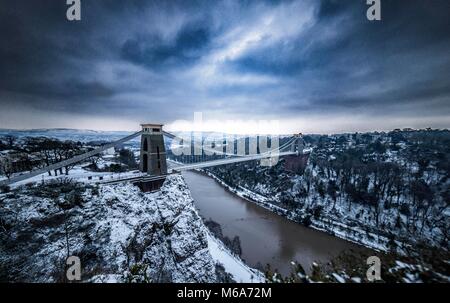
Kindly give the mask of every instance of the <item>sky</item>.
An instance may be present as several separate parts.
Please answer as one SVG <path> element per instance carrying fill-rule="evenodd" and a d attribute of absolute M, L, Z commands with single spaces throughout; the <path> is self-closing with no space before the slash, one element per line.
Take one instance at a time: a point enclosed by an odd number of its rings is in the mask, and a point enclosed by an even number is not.
<path fill-rule="evenodd" d="M 277 125 L 277 133 L 332 133 L 381 130 L 408 127 L 450 128 L 450 121 L 450 0 L 381 0 L 381 21 L 368 21 L 366 17 L 367 5 L 365 0 L 223 1 L 138 1 L 131 0 L 81 1 L 81 21 L 66 20 L 66 0 L 0 0 L 0 128 L 70 128 L 104 130 L 138 130 L 140 122 L 163 122 L 168 130 L 188 130 L 193 127 L 194 113 L 202 113 L 203 130 L 256 133 L 266 126 Z"/>

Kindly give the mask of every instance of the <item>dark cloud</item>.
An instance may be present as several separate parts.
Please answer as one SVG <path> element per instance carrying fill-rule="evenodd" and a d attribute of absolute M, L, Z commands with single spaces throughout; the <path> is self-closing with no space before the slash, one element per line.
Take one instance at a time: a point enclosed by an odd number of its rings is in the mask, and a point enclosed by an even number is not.
<path fill-rule="evenodd" d="M 28 110 L 30 118 L 37 109 L 43 115 L 62 116 L 74 126 L 78 117 L 113 119 L 118 116 L 127 121 L 156 120 L 169 123 L 177 119 L 190 119 L 194 110 L 235 117 L 251 112 L 254 118 L 301 119 L 313 114 L 317 118 L 333 115 L 350 118 L 354 112 L 381 120 L 395 116 L 411 121 L 416 117 L 427 117 L 429 126 L 442 126 L 442 116 L 450 114 L 450 81 L 448 75 L 450 60 L 449 2 L 444 0 L 418 1 L 382 0 L 382 22 L 369 22 L 365 16 L 367 6 L 364 1 L 321 0 L 269 1 L 82 1 L 82 22 L 69 22 L 65 19 L 66 5 L 64 0 L 14 1 L 0 1 L 0 36 L 0 112 L 19 116 Z M 20 122 L 12 122 L 0 114 L 0 127 L 20 127 Z M 39 126 L 40 117 L 28 120 L 30 126 Z"/>
<path fill-rule="evenodd" d="M 123 58 L 137 64 L 141 64 L 146 66 L 152 68 L 170 65 L 174 67 L 191 63 L 200 58 L 204 50 L 210 41 L 210 34 L 207 28 L 194 25 L 190 25 L 180 30 L 177 34 L 173 42 L 166 43 L 160 36 L 152 35 L 145 37 L 134 38 L 126 40 L 122 47 L 121 52 Z"/>
<path fill-rule="evenodd" d="M 383 1 L 383 20 L 381 24 L 371 23 L 364 19 L 365 5 L 354 5 L 355 1 L 324 1 L 320 7 L 318 21 L 305 35 L 295 38 L 288 44 L 274 45 L 271 49 L 256 50 L 231 63 L 236 71 L 275 75 L 289 79 L 298 84 L 297 99 L 302 98 L 310 100 L 307 104 L 293 102 L 286 107 L 290 109 L 320 111 L 361 109 L 382 108 L 389 111 L 389 105 L 405 104 L 403 110 L 409 114 L 429 105 L 431 100 L 440 98 L 440 102 L 433 103 L 437 112 L 450 112 L 450 82 L 446 75 L 450 67 L 448 51 L 450 44 L 449 20 L 446 16 L 449 6 L 448 2 L 434 1 L 432 5 L 424 1 L 411 1 L 407 6 L 397 1 Z M 331 28 L 337 24 L 342 26 L 336 29 L 340 32 L 333 38 L 321 42 L 318 36 L 327 28 Z M 378 85 L 377 89 L 360 90 L 361 88 Z M 305 48 L 305 41 L 313 41 Z"/>

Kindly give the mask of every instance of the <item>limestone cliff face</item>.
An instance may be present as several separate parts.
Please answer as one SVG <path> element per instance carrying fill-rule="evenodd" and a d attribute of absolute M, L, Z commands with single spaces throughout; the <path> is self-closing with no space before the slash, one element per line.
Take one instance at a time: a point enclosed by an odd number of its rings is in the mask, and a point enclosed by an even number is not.
<path fill-rule="evenodd" d="M 65 260 L 68 255 L 78 256 L 81 260 L 82 281 L 103 282 L 216 282 L 215 264 L 209 253 L 206 234 L 206 229 L 196 211 L 189 191 L 181 176 L 169 176 L 160 192 L 143 193 L 131 184 L 104 185 L 97 188 L 81 184 L 59 182 L 44 186 L 22 187 L 10 193 L 0 195 L 0 242 L 1 281 L 65 281 Z"/>

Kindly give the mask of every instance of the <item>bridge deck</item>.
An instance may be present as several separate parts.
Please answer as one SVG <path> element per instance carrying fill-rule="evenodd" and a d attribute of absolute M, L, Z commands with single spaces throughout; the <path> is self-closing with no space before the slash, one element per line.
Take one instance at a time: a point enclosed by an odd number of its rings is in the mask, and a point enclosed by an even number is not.
<path fill-rule="evenodd" d="M 170 169 L 173 171 L 179 171 L 196 169 L 216 166 L 248 161 L 254 160 L 258 160 L 284 156 L 289 155 L 294 155 L 298 153 L 289 151 L 288 152 L 284 152 L 264 154 L 250 156 L 245 156 L 233 158 L 215 160 L 198 163 L 181 165 Z"/>
<path fill-rule="evenodd" d="M 32 171 L 32 172 L 13 177 L 7 180 L 0 181 L 0 185 L 8 185 L 28 179 L 50 171 L 56 170 L 65 167 L 82 161 L 86 159 L 118 145 L 125 142 L 130 140 L 142 134 L 142 130 L 133 134 L 120 139 L 111 143 L 106 144 L 96 149 L 91 151 L 60 162 L 47 166 L 43 168 Z"/>
<path fill-rule="evenodd" d="M 48 166 L 31 172 L 10 178 L 10 179 L 1 181 L 0 185 L 7 185 L 22 181 L 45 173 L 49 171 L 56 170 L 82 161 L 88 158 L 98 154 L 108 149 L 130 140 L 142 134 L 142 130 L 116 141 L 106 144 L 94 150 Z M 234 155 L 235 157 L 190 164 L 181 164 L 171 161 L 179 166 L 169 168 L 169 173 L 216 166 L 247 161 L 274 158 L 289 155 L 298 154 L 293 151 L 280 152 L 282 148 L 292 144 L 292 140 L 273 151 L 270 151 L 263 154 L 253 155 Z M 140 176 L 138 177 L 126 178 L 122 180 L 115 180 L 107 183 L 114 183 L 132 181 L 150 181 L 158 176 Z M 177 137 L 170 133 L 163 131 L 163 135 L 173 139 Z"/>

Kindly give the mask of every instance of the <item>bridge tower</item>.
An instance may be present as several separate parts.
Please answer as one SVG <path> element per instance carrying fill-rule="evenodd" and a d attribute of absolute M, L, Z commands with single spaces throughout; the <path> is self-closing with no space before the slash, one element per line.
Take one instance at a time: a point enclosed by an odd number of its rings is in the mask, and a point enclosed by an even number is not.
<path fill-rule="evenodd" d="M 295 139 L 291 146 L 291 151 L 297 153 L 294 155 L 290 155 L 285 157 L 285 163 L 284 165 L 286 170 L 296 174 L 303 174 L 306 167 L 309 156 L 309 152 L 304 153 L 305 142 L 303 138 L 301 133 L 293 135 Z"/>
<path fill-rule="evenodd" d="M 296 155 L 303 154 L 303 150 L 305 146 L 305 142 L 303 138 L 302 137 L 302 133 L 298 133 L 300 134 L 295 134 L 294 137 L 295 139 L 291 146 L 291 151 L 295 152 L 298 154 Z"/>
<path fill-rule="evenodd" d="M 166 155 L 163 135 L 162 130 L 162 124 L 141 124 L 142 128 L 141 142 L 140 159 L 140 171 L 155 176 L 161 176 L 167 174 L 167 170 Z"/>

